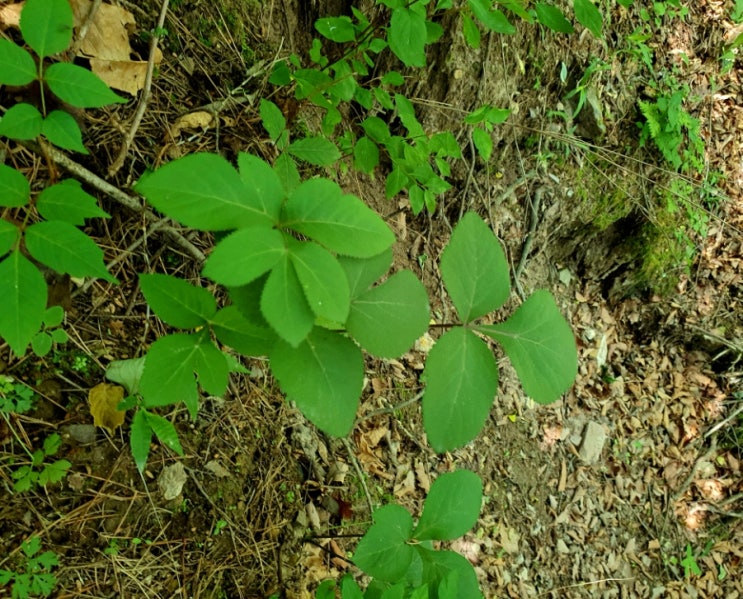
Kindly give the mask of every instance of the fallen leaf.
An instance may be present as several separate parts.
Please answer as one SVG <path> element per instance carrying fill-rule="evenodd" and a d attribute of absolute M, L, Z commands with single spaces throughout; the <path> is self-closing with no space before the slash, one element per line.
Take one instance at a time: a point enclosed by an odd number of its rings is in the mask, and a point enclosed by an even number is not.
<path fill-rule="evenodd" d="M 178 497 L 181 493 L 184 485 L 188 478 L 184 467 L 181 462 L 177 462 L 168 466 L 164 467 L 159 476 L 157 482 L 164 498 L 169 501 Z"/>
<path fill-rule="evenodd" d="M 125 415 L 125 411 L 119 411 L 117 407 L 124 397 L 124 388 L 118 385 L 106 383 L 101 383 L 90 389 L 88 397 L 90 408 L 90 412 L 94 419 L 94 425 L 105 428 L 109 433 L 113 435 L 115 430 L 124 423 Z"/>
<path fill-rule="evenodd" d="M 24 3 L 16 3 L 0 7 L 0 28 L 4 29 L 8 27 L 19 27 L 20 17 L 20 13 Z"/>

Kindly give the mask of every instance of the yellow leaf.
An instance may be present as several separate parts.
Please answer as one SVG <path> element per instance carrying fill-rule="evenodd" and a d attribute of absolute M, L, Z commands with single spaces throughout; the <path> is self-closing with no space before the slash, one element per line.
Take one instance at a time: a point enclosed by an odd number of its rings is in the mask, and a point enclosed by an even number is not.
<path fill-rule="evenodd" d="M 115 429 L 124 424 L 125 412 L 117 410 L 117 407 L 124 397 L 124 388 L 118 385 L 106 383 L 101 383 L 90 389 L 88 398 L 90 406 L 90 412 L 94 419 L 94 425 L 105 428 L 109 433 L 114 434 Z"/>

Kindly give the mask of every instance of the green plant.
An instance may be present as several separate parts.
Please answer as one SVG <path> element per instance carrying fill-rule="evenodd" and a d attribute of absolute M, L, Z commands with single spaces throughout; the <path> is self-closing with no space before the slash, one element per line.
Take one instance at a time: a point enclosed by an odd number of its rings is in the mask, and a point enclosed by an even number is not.
<path fill-rule="evenodd" d="M 696 561 L 691 544 L 687 544 L 684 557 L 679 561 L 684 570 L 684 577 L 687 578 L 692 574 L 699 577 L 702 573 L 701 569 Z"/>
<path fill-rule="evenodd" d="M 15 218 L 0 219 L 0 265 L 0 291 L 5 303 L 0 315 L 0 333 L 17 355 L 22 355 L 30 342 L 36 353 L 43 354 L 50 350 L 54 341 L 62 342 L 66 339 L 60 331 L 38 333 L 41 327 L 53 328 L 62 322 L 58 310 L 47 311 L 47 289 L 40 265 L 78 277 L 93 276 L 116 282 L 103 265 L 103 254 L 93 241 L 78 228 L 87 218 L 108 216 L 75 180 L 64 180 L 48 187 L 32 200 L 28 180 L 11 166 L 0 164 L 0 207 L 16 210 Z M 63 102 L 78 108 L 98 107 L 124 100 L 115 94 L 94 74 L 74 64 L 62 62 L 45 63 L 53 56 L 67 49 L 72 39 L 72 11 L 67 0 L 28 0 L 22 10 L 20 20 L 21 33 L 25 42 L 37 54 L 37 60 L 25 49 L 6 39 L 0 39 L 0 84 L 22 86 L 39 83 L 39 108 L 30 102 L 19 102 L 8 109 L 0 121 L 0 136 L 21 140 L 43 137 L 62 148 L 86 153 L 79 126 L 69 113 L 59 109 L 51 110 L 51 94 Z M 31 221 L 36 212 L 46 220 L 40 222 Z M 24 245 L 31 259 L 21 250 Z"/>
<path fill-rule="evenodd" d="M 36 396 L 33 390 L 28 386 L 16 381 L 11 377 L 6 375 L 0 375 L 0 413 L 4 416 L 12 414 L 22 414 L 31 410 Z"/>
<path fill-rule="evenodd" d="M 54 552 L 50 551 L 39 553 L 41 549 L 41 540 L 37 535 L 22 542 L 21 546 L 22 552 L 22 560 L 16 572 L 12 570 L 0 569 L 0 586 L 10 585 L 12 599 L 24 599 L 34 596 L 49 596 L 52 592 L 57 583 L 56 577 L 50 570 L 59 564 L 58 557 Z"/>
<path fill-rule="evenodd" d="M 61 437 L 55 433 L 45 438 L 41 448 L 31 452 L 21 443 L 30 459 L 29 463 L 23 464 L 12 472 L 12 477 L 15 481 L 12 489 L 17 492 L 22 492 L 30 490 L 35 486 L 45 486 L 49 483 L 59 482 L 63 479 L 72 464 L 67 460 L 56 460 L 49 463 L 44 460 L 56 455 L 61 444 Z"/>

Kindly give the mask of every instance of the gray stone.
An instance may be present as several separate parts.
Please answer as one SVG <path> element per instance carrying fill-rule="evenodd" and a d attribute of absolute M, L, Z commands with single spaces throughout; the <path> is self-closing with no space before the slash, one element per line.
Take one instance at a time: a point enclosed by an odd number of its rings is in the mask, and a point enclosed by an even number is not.
<path fill-rule="evenodd" d="M 97 434 L 96 427 L 91 424 L 68 424 L 60 427 L 63 439 L 74 444 L 87 445 L 95 442 Z"/>
<path fill-rule="evenodd" d="M 582 460 L 588 464 L 595 464 L 600 458 L 606 439 L 606 432 L 603 426 L 594 422 L 588 422 L 585 427 L 583 433 L 583 439 L 579 449 L 579 455 Z"/>

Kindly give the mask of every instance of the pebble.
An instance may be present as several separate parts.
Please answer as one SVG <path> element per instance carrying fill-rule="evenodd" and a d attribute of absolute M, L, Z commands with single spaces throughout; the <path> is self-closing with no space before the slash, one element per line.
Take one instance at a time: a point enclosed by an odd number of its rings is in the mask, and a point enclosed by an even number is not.
<path fill-rule="evenodd" d="M 582 460 L 588 464 L 595 464 L 600 458 L 606 439 L 606 433 L 603 426 L 595 422 L 589 421 L 586 425 L 583 431 L 583 439 L 579 449 L 579 455 Z"/>

